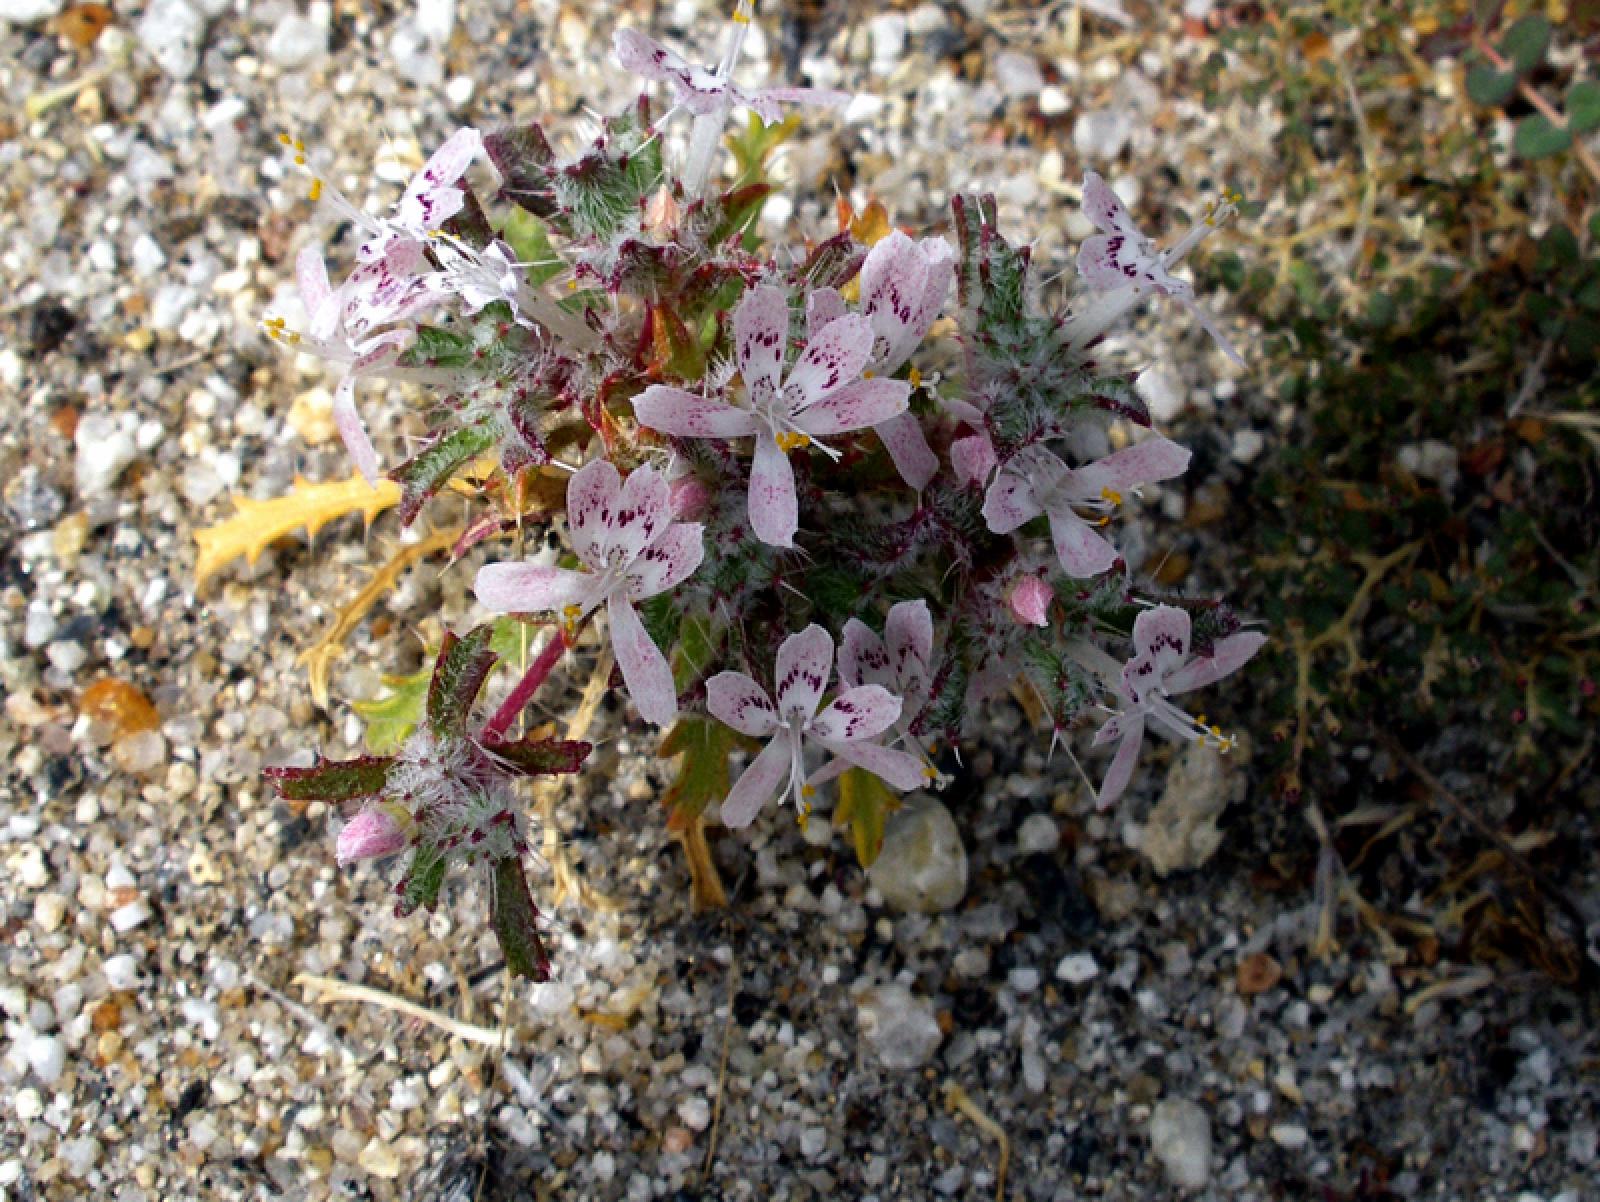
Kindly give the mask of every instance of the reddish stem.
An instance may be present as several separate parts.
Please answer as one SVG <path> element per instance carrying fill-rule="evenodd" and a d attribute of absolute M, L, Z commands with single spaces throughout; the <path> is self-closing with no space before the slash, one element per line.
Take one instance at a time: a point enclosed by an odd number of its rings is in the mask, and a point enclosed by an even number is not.
<path fill-rule="evenodd" d="M 480 741 L 490 743 L 501 741 L 569 646 L 565 633 L 558 627 L 543 650 L 531 663 L 510 694 L 495 712 L 483 729 Z"/>

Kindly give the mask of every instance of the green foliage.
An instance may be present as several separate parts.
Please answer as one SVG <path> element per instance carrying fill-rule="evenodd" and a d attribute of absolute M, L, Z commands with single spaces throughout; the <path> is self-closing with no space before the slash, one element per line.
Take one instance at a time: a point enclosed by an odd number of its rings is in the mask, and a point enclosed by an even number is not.
<path fill-rule="evenodd" d="M 472 425 L 456 429 L 439 437 L 415 456 L 388 474 L 402 486 L 402 497 L 399 510 L 402 522 L 410 524 L 427 501 L 446 485 L 461 468 L 493 448 L 500 441 L 500 432 L 493 422 L 485 420 Z"/>
<path fill-rule="evenodd" d="M 748 740 L 714 718 L 682 714 L 662 741 L 658 753 L 661 759 L 681 757 L 674 779 L 662 796 L 662 802 L 669 812 L 669 829 L 685 830 L 712 804 L 720 804 L 730 790 L 729 758 L 734 751 L 750 745 Z"/>
<path fill-rule="evenodd" d="M 1552 32 L 1550 23 L 1545 17 L 1538 15 L 1528 15 L 1515 22 L 1504 35 L 1499 47 L 1500 54 L 1510 61 L 1518 73 L 1525 74 L 1533 70 L 1543 59 L 1549 47 Z"/>
<path fill-rule="evenodd" d="M 511 975 L 536 982 L 547 981 L 550 975 L 550 965 L 538 929 L 539 914 L 533 900 L 519 859 L 509 858 L 496 862 L 493 872 L 492 924 Z"/>
<path fill-rule="evenodd" d="M 377 796 L 384 790 L 391 762 L 385 758 L 367 757 L 341 762 L 324 760 L 319 757 L 318 764 L 309 768 L 278 767 L 266 769 L 264 775 L 272 781 L 281 799 L 293 801 L 315 801 L 338 803 Z"/>
<path fill-rule="evenodd" d="M 366 723 L 364 741 L 368 751 L 380 755 L 391 755 L 412 732 L 421 720 L 432 676 L 432 663 L 407 676 L 382 676 L 382 683 L 390 691 L 380 699 L 352 702 L 352 707 Z"/>
<path fill-rule="evenodd" d="M 840 777 L 838 798 L 833 817 L 835 826 L 850 828 L 858 862 L 863 869 L 870 868 L 881 852 L 887 817 L 900 807 L 899 798 L 877 777 L 853 766 Z"/>
<path fill-rule="evenodd" d="M 425 717 L 435 735 L 443 737 L 459 736 L 463 731 L 473 705 L 498 657 L 489 645 L 493 629 L 487 625 L 474 628 L 465 638 L 446 631 L 436 663 L 427 698 Z"/>

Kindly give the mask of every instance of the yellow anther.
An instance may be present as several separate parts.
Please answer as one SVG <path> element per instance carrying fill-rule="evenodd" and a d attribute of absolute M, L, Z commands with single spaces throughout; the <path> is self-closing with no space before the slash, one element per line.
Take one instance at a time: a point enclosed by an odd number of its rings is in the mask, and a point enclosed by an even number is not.
<path fill-rule="evenodd" d="M 1101 497 L 1111 505 L 1116 506 L 1120 505 L 1123 501 L 1123 495 L 1107 486 L 1102 489 Z"/>
<path fill-rule="evenodd" d="M 1110 524 L 1110 516 L 1103 516 L 1088 523 L 1094 527 L 1104 527 Z"/>
<path fill-rule="evenodd" d="M 294 160 L 295 164 L 299 166 L 305 166 L 307 163 L 307 159 L 304 153 L 296 153 Z"/>
<path fill-rule="evenodd" d="M 1228 740 L 1224 735 L 1223 729 L 1219 726 L 1214 725 L 1209 728 L 1210 733 L 1221 742 L 1227 742 Z"/>
<path fill-rule="evenodd" d="M 779 448 L 786 453 L 809 446 L 811 442 L 810 436 L 802 433 L 788 431 L 777 434 L 775 440 Z"/>
<path fill-rule="evenodd" d="M 1207 727 L 1207 722 L 1205 714 L 1200 714 L 1195 717 L 1196 724 L 1202 727 Z"/>
<path fill-rule="evenodd" d="M 908 373 L 908 381 L 913 389 L 920 388 L 922 381 L 922 377 L 920 371 L 913 366 Z"/>
<path fill-rule="evenodd" d="M 939 774 L 930 764 L 924 764 L 922 769 L 925 779 L 932 781 L 937 779 Z"/>
<path fill-rule="evenodd" d="M 876 373 L 869 369 L 864 371 L 863 372 L 863 379 L 869 380 L 874 378 Z"/>
<path fill-rule="evenodd" d="M 292 145 L 292 140 L 289 134 L 285 132 L 280 132 L 278 139 L 280 143 L 286 146 Z"/>
<path fill-rule="evenodd" d="M 573 279 L 568 279 L 567 286 L 568 291 L 576 291 L 578 286 L 577 281 L 574 277 Z"/>
<path fill-rule="evenodd" d="M 809 784 L 803 784 L 801 791 L 803 797 L 808 799 L 816 795 L 816 791 L 815 787 Z M 809 813 L 809 806 L 807 810 Z"/>
<path fill-rule="evenodd" d="M 309 199 L 314 202 L 320 200 L 323 191 L 324 185 L 323 181 L 319 178 L 313 178 L 309 191 Z"/>
<path fill-rule="evenodd" d="M 301 336 L 298 332 L 292 331 L 288 331 L 283 335 L 291 345 L 298 345 L 301 341 Z"/>

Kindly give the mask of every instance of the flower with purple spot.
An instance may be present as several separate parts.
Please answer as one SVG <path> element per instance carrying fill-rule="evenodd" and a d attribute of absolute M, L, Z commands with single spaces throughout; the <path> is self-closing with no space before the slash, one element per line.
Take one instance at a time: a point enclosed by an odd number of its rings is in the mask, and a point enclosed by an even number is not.
<path fill-rule="evenodd" d="M 659 470 L 648 466 L 635 469 L 624 482 L 616 468 L 602 459 L 581 468 L 570 480 L 567 493 L 568 526 L 573 549 L 588 571 L 576 571 L 530 563 L 494 563 L 480 569 L 474 585 L 479 601 L 494 613 L 557 611 L 571 627 L 601 605 L 606 607 L 615 655 L 625 683 L 645 721 L 668 725 L 677 715 L 677 693 L 666 657 L 648 634 L 634 604 L 670 590 L 694 573 L 703 559 L 703 525 L 672 521 L 670 486 Z"/>
<path fill-rule="evenodd" d="M 651 385 L 632 401 L 639 424 L 676 437 L 731 439 L 753 436 L 755 445 L 748 503 L 749 520 L 757 537 L 772 546 L 789 547 L 798 528 L 798 501 L 788 452 L 809 446 L 821 438 L 877 425 L 906 411 L 910 387 L 905 381 L 861 377 L 873 349 L 873 328 L 864 316 L 838 315 L 815 331 L 788 372 L 784 372 L 790 317 L 787 295 L 780 287 L 760 286 L 748 291 L 734 313 L 735 356 L 744 386 L 744 404 L 738 406 L 664 385 Z"/>
<path fill-rule="evenodd" d="M 877 683 L 843 689 L 829 706 L 817 711 L 833 672 L 834 644 L 826 630 L 815 624 L 785 639 L 778 652 L 775 673 L 775 697 L 745 673 L 725 671 L 707 681 L 707 705 L 712 715 L 746 736 L 768 739 L 767 745 L 746 768 L 722 805 L 722 821 L 731 828 L 747 827 L 763 806 L 785 787 L 803 819 L 808 815 L 815 785 L 849 766 L 863 768 L 899 791 L 915 788 L 927 778 L 921 760 L 872 741 L 895 724 L 902 711 L 902 700 Z M 806 745 L 815 744 L 836 758 L 807 777 Z"/>
<path fill-rule="evenodd" d="M 1134 654 L 1123 667 L 1112 689 L 1122 707 L 1095 733 L 1095 746 L 1116 742 L 1118 748 L 1099 792 L 1098 803 L 1103 809 L 1116 801 L 1129 785 L 1148 722 L 1162 735 L 1181 741 L 1208 742 L 1227 751 L 1234 742 L 1217 727 L 1206 725 L 1172 703 L 1169 697 L 1213 684 L 1242 667 L 1266 643 L 1266 636 L 1257 632 L 1239 632 L 1215 641 L 1208 656 L 1191 657 L 1191 619 L 1184 609 L 1162 605 L 1141 612 L 1133 627 Z"/>

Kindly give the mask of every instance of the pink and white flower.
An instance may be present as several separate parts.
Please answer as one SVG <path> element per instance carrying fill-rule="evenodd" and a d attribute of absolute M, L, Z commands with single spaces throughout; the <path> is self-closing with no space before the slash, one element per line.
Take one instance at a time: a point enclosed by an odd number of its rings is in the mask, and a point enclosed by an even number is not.
<path fill-rule="evenodd" d="M 899 790 L 914 788 L 926 778 L 917 758 L 871 741 L 899 720 L 902 700 L 878 684 L 845 688 L 821 713 L 817 710 L 832 675 L 834 643 L 825 629 L 815 624 L 785 639 L 778 652 L 775 671 L 776 700 L 749 675 L 725 670 L 707 681 L 707 705 L 712 715 L 741 733 L 769 741 L 736 782 L 722 806 L 722 822 L 733 829 L 747 826 L 767 802 L 785 786 L 802 817 L 808 814 L 816 781 L 838 774 L 827 765 L 807 778 L 805 751 L 809 742 L 817 745 L 845 764 L 862 768 Z"/>
<path fill-rule="evenodd" d="M 720 113 L 735 107 L 749 107 L 768 125 L 781 119 L 784 104 L 806 104 L 833 107 L 844 105 L 851 99 L 849 93 L 825 89 L 784 87 L 746 90 L 731 82 L 731 65 L 714 70 L 696 66 L 636 29 L 624 28 L 614 32 L 613 43 L 616 60 L 625 69 L 650 81 L 665 83 L 672 88 L 677 106 L 696 116 Z"/>
<path fill-rule="evenodd" d="M 458 130 L 433 153 L 386 217 L 373 216 L 357 206 L 310 168 L 304 144 L 283 134 L 280 139 L 291 153 L 294 165 L 312 175 L 311 199 L 322 201 L 366 235 L 357 252 L 358 261 L 366 264 L 389 259 L 391 270 L 403 275 L 421 264 L 421 250 L 444 222 L 459 213 L 465 203 L 465 190 L 457 185 L 483 146 L 479 131 L 466 127 Z"/>
<path fill-rule="evenodd" d="M 757 537 L 772 546 L 789 547 L 798 528 L 798 507 L 793 470 L 786 454 L 825 437 L 876 425 L 906 411 L 910 386 L 905 381 L 861 378 L 873 347 L 873 333 L 867 318 L 848 314 L 831 319 L 812 336 L 787 374 L 783 371 L 790 323 L 787 295 L 777 286 L 751 288 L 734 312 L 735 355 L 745 392 L 743 407 L 662 385 L 651 385 L 632 402 L 639 424 L 673 436 L 726 439 L 755 437 L 755 448 L 748 504 L 751 524 Z"/>
<path fill-rule="evenodd" d="M 1192 248 L 1236 211 L 1236 196 L 1228 196 L 1218 205 L 1208 206 L 1203 220 L 1167 252 L 1162 252 L 1141 232 L 1110 185 L 1094 171 L 1088 171 L 1083 185 L 1083 211 L 1101 233 L 1084 240 L 1077 261 L 1080 275 L 1091 288 L 1105 296 L 1101 311 L 1070 322 L 1067 333 L 1074 345 L 1084 345 L 1142 297 L 1153 291 L 1185 307 L 1232 360 L 1243 365 L 1242 357 L 1210 315 L 1195 300 L 1192 284 L 1171 274 L 1171 270 Z"/>
<path fill-rule="evenodd" d="M 313 246 L 301 250 L 296 263 L 299 293 L 309 321 L 305 334 L 287 329 L 283 318 L 271 318 L 263 323 L 269 336 L 289 348 L 348 366 L 335 391 L 332 418 L 350 456 L 369 483 L 375 482 L 380 470 L 377 454 L 356 409 L 354 395 L 358 379 L 390 369 L 415 336 L 411 328 L 391 328 L 437 303 L 441 295 L 428 276 L 397 275 L 384 259 L 359 266 L 337 290 L 331 286 L 321 251 Z"/>
<path fill-rule="evenodd" d="M 475 579 L 477 599 L 492 612 L 559 612 L 567 623 L 575 624 L 601 605 L 606 607 L 615 655 L 625 683 L 645 721 L 668 725 L 677 714 L 677 695 L 668 661 L 641 622 L 634 604 L 667 591 L 689 577 L 703 560 L 703 525 L 671 521 L 670 485 L 655 467 L 639 467 L 624 480 L 612 464 L 599 459 L 579 470 L 569 482 L 567 496 L 568 527 L 573 550 L 588 571 L 574 571 L 531 563 L 500 563 L 483 566 Z"/>
<path fill-rule="evenodd" d="M 940 314 L 955 274 L 955 251 L 945 239 L 935 237 L 915 241 L 897 229 L 872 246 L 860 272 L 861 310 L 871 323 L 875 338 L 869 370 L 888 377 L 900 369 L 910 358 Z M 908 412 L 875 427 L 903 479 L 920 493 L 938 470 L 938 459 L 928 445 L 918 419 Z"/>
<path fill-rule="evenodd" d="M 1120 502 L 1123 494 L 1146 484 L 1180 475 L 1188 465 L 1191 452 L 1165 438 L 1152 438 L 1078 469 L 1069 468 L 1061 459 L 1041 446 L 1025 448 L 1004 465 L 988 488 L 982 512 L 991 532 L 1006 534 L 1041 514 L 1047 515 L 1055 549 L 1064 570 L 1075 578 L 1090 578 L 1110 568 L 1118 556 L 1116 551 L 1078 511 L 1106 514 Z"/>
<path fill-rule="evenodd" d="M 926 705 L 932 688 L 933 620 L 926 601 L 897 602 L 888 613 L 882 638 L 860 620 L 852 618 L 844 626 L 838 661 L 839 679 L 850 688 L 876 683 L 902 699 L 902 714 L 894 726 L 902 739 L 922 752 L 923 748 L 908 728 Z"/>
<path fill-rule="evenodd" d="M 1216 641 L 1207 657 L 1190 656 L 1191 619 L 1185 610 L 1161 604 L 1140 614 L 1133 627 L 1134 654 L 1122 669 L 1114 690 L 1123 707 L 1098 730 L 1093 743 L 1098 747 L 1115 741 L 1119 746 L 1099 792 L 1098 804 L 1103 808 L 1115 802 L 1125 790 L 1132 776 L 1147 724 L 1152 722 L 1159 733 L 1178 740 L 1210 742 L 1226 751 L 1233 743 L 1218 727 L 1207 727 L 1167 699 L 1172 696 L 1210 685 L 1238 670 L 1260 650 L 1267 638 L 1259 632 L 1239 632 Z"/>

